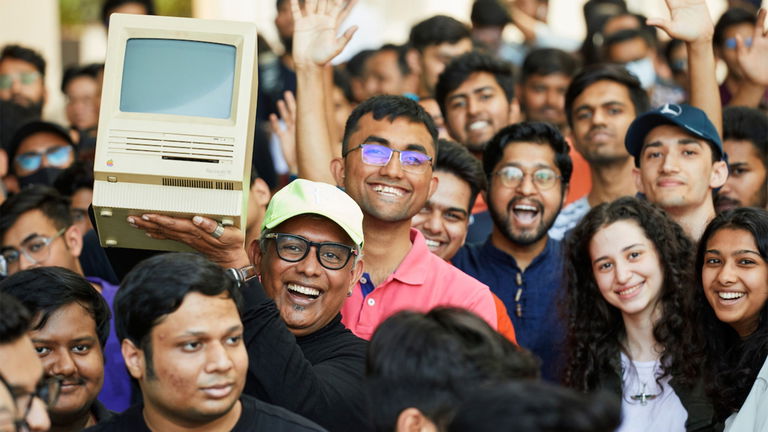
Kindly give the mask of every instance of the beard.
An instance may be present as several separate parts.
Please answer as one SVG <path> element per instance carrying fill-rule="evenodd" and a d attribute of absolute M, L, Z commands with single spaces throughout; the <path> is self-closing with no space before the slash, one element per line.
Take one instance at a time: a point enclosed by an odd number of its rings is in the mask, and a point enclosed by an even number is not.
<path fill-rule="evenodd" d="M 549 230 L 553 225 L 562 207 L 562 202 L 555 211 L 550 214 L 545 213 L 542 203 L 536 202 L 540 215 L 540 224 L 533 229 L 523 230 L 515 233 L 511 219 L 514 218 L 514 205 L 523 198 L 514 198 L 507 204 L 507 211 L 505 215 L 498 211 L 489 202 L 489 210 L 494 224 L 504 236 L 508 240 L 516 245 L 525 246 L 529 246 L 534 244 L 546 236 Z"/>

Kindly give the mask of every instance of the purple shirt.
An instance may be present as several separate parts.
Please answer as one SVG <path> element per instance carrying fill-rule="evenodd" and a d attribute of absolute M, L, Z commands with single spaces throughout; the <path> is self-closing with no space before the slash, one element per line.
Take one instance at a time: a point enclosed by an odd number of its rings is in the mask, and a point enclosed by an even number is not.
<path fill-rule="evenodd" d="M 127 409 L 131 404 L 131 381 L 125 365 L 121 351 L 121 344 L 116 335 L 113 311 L 110 323 L 109 335 L 104 350 L 105 365 L 104 370 L 104 383 L 101 391 L 98 396 L 98 400 L 110 410 L 117 412 L 121 412 Z M 100 285 L 102 290 L 102 294 L 112 311 L 115 296 L 119 287 L 96 277 L 86 277 L 87 281 Z"/>

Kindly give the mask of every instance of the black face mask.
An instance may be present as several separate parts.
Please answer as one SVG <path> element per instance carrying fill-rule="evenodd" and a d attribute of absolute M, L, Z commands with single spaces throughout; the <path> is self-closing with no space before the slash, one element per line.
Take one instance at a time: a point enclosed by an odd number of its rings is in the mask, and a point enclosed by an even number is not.
<path fill-rule="evenodd" d="M 53 186 L 54 182 L 64 169 L 55 167 L 44 167 L 29 175 L 18 178 L 20 187 L 22 189 L 29 185 L 37 184 L 41 184 L 49 186 Z"/>

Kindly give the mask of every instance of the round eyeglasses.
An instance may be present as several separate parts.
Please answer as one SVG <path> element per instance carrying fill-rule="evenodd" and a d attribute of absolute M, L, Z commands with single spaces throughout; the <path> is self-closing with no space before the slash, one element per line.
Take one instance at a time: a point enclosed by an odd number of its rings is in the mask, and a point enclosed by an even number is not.
<path fill-rule="evenodd" d="M 384 145 L 364 143 L 347 151 L 344 155 L 346 157 L 350 152 L 360 149 L 362 155 L 362 159 L 365 164 L 376 166 L 386 166 L 391 159 L 393 153 L 398 153 L 401 166 L 404 171 L 415 173 L 423 173 L 431 166 L 433 158 L 422 152 L 411 150 L 396 150 Z"/>
<path fill-rule="evenodd" d="M 40 381 L 33 392 L 29 392 L 9 384 L 1 375 L 0 381 L 9 391 L 14 399 L 16 411 L 16 415 L 13 421 L 14 429 L 18 431 L 29 431 L 29 426 L 26 420 L 31 410 L 35 399 L 39 399 L 45 406 L 46 410 L 50 411 L 56 403 L 60 394 L 61 384 L 61 378 L 56 376 L 46 378 Z"/>
<path fill-rule="evenodd" d="M 537 169 L 531 173 L 527 173 L 520 168 L 515 166 L 505 166 L 490 175 L 499 177 L 503 186 L 510 188 L 514 188 L 520 185 L 526 175 L 530 174 L 533 184 L 540 190 L 546 190 L 552 188 L 558 181 L 562 181 L 563 177 L 558 175 L 555 171 L 549 168 L 541 168 Z"/>
<path fill-rule="evenodd" d="M 48 237 L 36 235 L 23 241 L 20 246 L 19 250 L 12 247 L 4 247 L 0 250 L 0 254 L 4 259 L 8 272 L 14 272 L 18 269 L 21 253 L 33 264 L 37 264 L 48 259 L 50 255 L 50 245 L 54 240 L 63 235 L 67 228 L 66 226 L 52 236 Z"/>
<path fill-rule="evenodd" d="M 339 243 L 331 242 L 313 242 L 301 236 L 291 234 L 279 233 L 268 233 L 262 237 L 266 239 L 274 239 L 278 256 L 283 260 L 289 262 L 298 262 L 304 259 L 309 253 L 309 250 L 313 245 L 316 249 L 316 256 L 320 264 L 324 267 L 330 270 L 338 270 L 345 267 L 352 255 L 358 255 L 357 249 L 353 247 Z"/>
<path fill-rule="evenodd" d="M 29 85 L 35 83 L 41 76 L 40 72 L 34 71 L 29 72 L 22 72 L 14 74 L 0 74 L 0 90 L 4 90 L 8 89 L 12 87 L 14 81 L 17 80 L 23 85 Z"/>

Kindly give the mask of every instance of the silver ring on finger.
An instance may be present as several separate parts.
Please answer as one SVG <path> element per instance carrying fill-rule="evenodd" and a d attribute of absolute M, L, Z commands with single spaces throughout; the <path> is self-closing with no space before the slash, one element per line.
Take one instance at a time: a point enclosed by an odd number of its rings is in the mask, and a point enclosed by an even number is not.
<path fill-rule="evenodd" d="M 211 236 L 217 239 L 221 237 L 224 234 L 225 230 L 222 224 L 221 223 L 217 223 L 217 225 L 213 232 L 212 231 Z"/>

